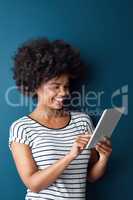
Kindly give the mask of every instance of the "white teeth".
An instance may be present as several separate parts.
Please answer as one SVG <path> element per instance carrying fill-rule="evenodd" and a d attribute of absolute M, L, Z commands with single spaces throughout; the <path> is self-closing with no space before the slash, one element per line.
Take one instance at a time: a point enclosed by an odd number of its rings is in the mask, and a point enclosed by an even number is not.
<path fill-rule="evenodd" d="M 63 99 L 61 98 L 56 98 L 57 101 L 63 101 Z"/>
<path fill-rule="evenodd" d="M 60 102 L 64 100 L 63 98 L 55 98 L 55 100 L 60 101 Z"/>

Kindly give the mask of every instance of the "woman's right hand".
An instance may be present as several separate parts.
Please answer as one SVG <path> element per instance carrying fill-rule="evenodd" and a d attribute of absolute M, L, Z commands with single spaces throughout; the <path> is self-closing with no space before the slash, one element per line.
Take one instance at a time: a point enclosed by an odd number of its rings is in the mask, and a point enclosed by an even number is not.
<path fill-rule="evenodd" d="M 91 135 L 90 133 L 89 135 L 87 131 L 85 134 L 82 134 L 78 136 L 74 142 L 72 147 L 69 153 L 70 157 L 71 155 L 74 160 L 83 150 L 84 150 L 90 139 Z"/>

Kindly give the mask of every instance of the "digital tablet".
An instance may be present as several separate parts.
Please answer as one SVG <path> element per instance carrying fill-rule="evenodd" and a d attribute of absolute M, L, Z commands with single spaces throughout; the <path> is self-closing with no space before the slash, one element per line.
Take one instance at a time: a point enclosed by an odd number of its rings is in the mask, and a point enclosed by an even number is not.
<path fill-rule="evenodd" d="M 98 123 L 86 147 L 87 148 L 92 149 L 90 148 L 94 148 L 97 143 L 105 137 L 110 138 L 112 134 L 112 133 L 121 117 L 124 112 L 124 108 L 112 108 L 110 109 L 106 109 L 104 110 L 100 119 L 98 122 Z"/>

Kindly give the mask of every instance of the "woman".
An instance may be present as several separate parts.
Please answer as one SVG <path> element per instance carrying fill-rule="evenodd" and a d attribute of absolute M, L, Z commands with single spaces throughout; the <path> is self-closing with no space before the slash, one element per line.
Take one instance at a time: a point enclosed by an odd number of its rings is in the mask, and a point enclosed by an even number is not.
<path fill-rule="evenodd" d="M 9 147 L 10 147 L 17 169 L 22 180 L 28 189 L 27 188 L 26 200 L 70 199 L 73 198 L 77 200 L 85 199 L 85 189 L 87 180 L 93 182 L 100 178 L 104 174 L 108 160 L 112 150 L 110 141 L 106 138 L 98 144 L 97 144 L 95 149 L 90 150 L 86 148 L 87 143 L 94 128 L 91 119 L 88 114 L 81 112 L 71 111 L 65 108 L 65 101 L 70 95 L 70 87 L 73 80 L 77 80 L 80 76 L 84 64 L 81 62 L 79 53 L 72 46 L 61 40 L 56 40 L 52 42 L 44 38 L 25 42 L 18 50 L 14 59 L 15 63 L 13 69 L 14 77 L 17 87 L 24 95 L 31 96 L 37 100 L 36 106 L 32 113 L 22 117 L 13 122 L 10 127 Z"/>

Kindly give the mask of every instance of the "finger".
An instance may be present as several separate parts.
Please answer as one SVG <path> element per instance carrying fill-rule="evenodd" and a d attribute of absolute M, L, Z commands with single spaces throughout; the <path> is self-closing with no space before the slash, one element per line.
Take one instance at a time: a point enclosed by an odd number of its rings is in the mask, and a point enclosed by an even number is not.
<path fill-rule="evenodd" d="M 87 144 L 89 142 L 87 141 L 81 140 L 76 142 L 83 144 Z"/>
<path fill-rule="evenodd" d="M 89 135 L 81 135 L 78 137 L 83 138 L 90 139 L 91 136 Z"/>
<path fill-rule="evenodd" d="M 106 151 L 104 150 L 100 147 L 96 145 L 96 150 L 100 153 L 106 154 Z"/>
<path fill-rule="evenodd" d="M 80 138 L 79 141 L 81 140 L 85 141 L 89 141 L 89 138 Z"/>
<path fill-rule="evenodd" d="M 87 135 L 91 136 L 93 134 L 87 131 L 86 133 L 85 131 L 85 135 Z"/>
<path fill-rule="evenodd" d="M 86 144 L 90 141 L 87 139 L 88 140 L 84 139 L 79 139 L 77 140 L 76 141 L 76 142 L 80 142 Z"/>
<path fill-rule="evenodd" d="M 105 143 L 97 143 L 97 145 L 104 147 L 102 148 L 107 148 L 112 149 L 112 146 Z"/>
<path fill-rule="evenodd" d="M 101 152 L 106 153 L 110 153 L 111 151 L 111 149 L 106 149 L 99 145 L 96 145 L 96 149 L 97 149 Z"/>
<path fill-rule="evenodd" d="M 78 142 L 78 146 L 79 145 L 84 148 L 87 144 L 88 143 L 82 142 Z"/>
<path fill-rule="evenodd" d="M 97 146 L 101 148 L 102 149 L 104 150 L 102 151 L 111 152 L 112 150 L 113 149 L 105 145 L 101 145 L 97 144 Z"/>
<path fill-rule="evenodd" d="M 92 136 L 89 134 L 81 134 L 80 137 L 84 137 L 87 138 Z"/>
<path fill-rule="evenodd" d="M 112 145 L 110 141 L 101 141 L 96 144 L 105 145 L 107 145 L 105 146 L 111 147 Z"/>
<path fill-rule="evenodd" d="M 111 140 L 112 139 L 106 136 L 104 136 L 103 139 L 107 140 Z"/>
<path fill-rule="evenodd" d="M 102 143 L 100 144 L 96 144 L 99 146 L 105 149 L 111 149 L 111 146 L 110 146 L 106 144 Z"/>
<path fill-rule="evenodd" d="M 84 135 L 81 136 L 81 135 L 77 137 L 76 140 L 77 141 L 83 141 L 88 142 L 90 139 L 90 137 L 86 136 L 88 137 L 84 137 Z"/>
<path fill-rule="evenodd" d="M 107 144 L 111 144 L 111 139 L 107 137 L 103 137 L 103 141 L 107 143 Z"/>
<path fill-rule="evenodd" d="M 79 146 L 82 150 L 85 146 L 85 144 L 79 142 L 78 144 L 78 148 Z"/>
<path fill-rule="evenodd" d="M 79 138 L 84 139 L 90 139 L 90 136 L 88 136 L 82 135 L 84 136 L 80 136 Z"/>
<path fill-rule="evenodd" d="M 90 138 L 85 138 L 79 137 L 75 139 L 77 140 L 75 141 L 81 141 L 79 140 L 88 141 L 89 139 Z"/>

